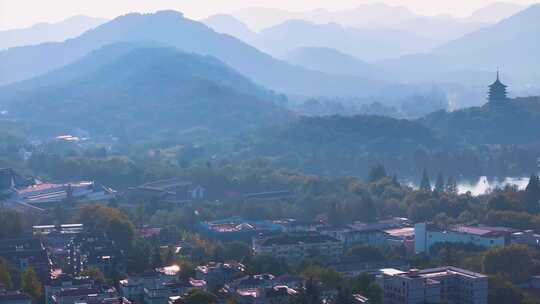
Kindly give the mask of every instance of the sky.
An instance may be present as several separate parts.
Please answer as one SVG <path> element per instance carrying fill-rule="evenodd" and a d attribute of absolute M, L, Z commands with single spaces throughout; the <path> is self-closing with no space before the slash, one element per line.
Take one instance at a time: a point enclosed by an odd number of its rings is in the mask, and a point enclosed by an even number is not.
<path fill-rule="evenodd" d="M 97 17 L 111 18 L 130 12 L 153 12 L 163 9 L 173 9 L 182 11 L 186 16 L 195 19 L 200 19 L 218 13 L 228 13 L 235 10 L 248 7 L 262 7 L 277 8 L 295 11 L 300 11 L 321 8 L 332 10 L 351 8 L 364 3 L 382 2 L 392 5 L 404 6 L 419 14 L 426 15 L 434 15 L 444 13 L 463 17 L 468 15 L 477 9 L 497 1 L 485 0 L 383 0 L 379 1 L 373 0 L 0 0 L 0 30 L 27 27 L 39 22 L 56 22 L 77 15 L 85 15 Z M 504 0 L 504 1 L 524 5 L 538 2 L 538 0 Z"/>

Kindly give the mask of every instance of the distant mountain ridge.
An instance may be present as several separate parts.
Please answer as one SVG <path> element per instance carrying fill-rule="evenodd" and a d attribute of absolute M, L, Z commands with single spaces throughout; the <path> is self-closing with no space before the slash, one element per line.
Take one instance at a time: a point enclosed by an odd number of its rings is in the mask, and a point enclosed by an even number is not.
<path fill-rule="evenodd" d="M 27 28 L 0 31 L 0 50 L 20 46 L 35 45 L 48 42 L 60 42 L 78 36 L 86 31 L 96 27 L 106 22 L 108 20 L 101 18 L 97 18 L 80 15 L 78 15 L 56 23 L 39 23 Z"/>
<path fill-rule="evenodd" d="M 387 5 L 383 3 L 362 4 L 354 8 L 335 11 L 331 11 L 324 9 L 317 9 L 300 12 L 292 12 L 283 10 L 255 7 L 238 10 L 230 14 L 252 29 L 258 32 L 285 22 L 289 20 L 302 20 L 319 24 L 336 23 L 344 26 L 365 29 L 392 29 L 402 31 L 432 39 L 439 43 L 443 43 L 502 20 L 526 8 L 512 3 L 498 2 L 481 8 L 464 18 L 459 18 L 448 15 L 424 16 L 416 14 L 404 7 Z"/>
<path fill-rule="evenodd" d="M 331 74 L 336 74 L 355 75 L 372 79 L 382 79 L 383 77 L 382 73 L 378 71 L 371 65 L 356 58 L 357 57 L 342 53 L 334 49 L 328 48 L 304 47 L 293 50 L 282 57 L 287 62 L 307 68 Z"/>
<path fill-rule="evenodd" d="M 476 85 L 487 84 L 497 68 L 501 70 L 507 80 L 514 80 L 509 83 L 514 88 L 518 88 L 520 82 L 528 87 L 540 88 L 540 85 L 537 80 L 540 75 L 540 63 L 536 54 L 540 53 L 540 40 L 535 38 L 540 31 L 540 4 L 536 4 L 494 25 L 476 31 L 439 47 L 428 53 L 409 55 L 396 59 L 377 63 L 378 68 L 390 71 L 403 80 L 414 82 L 430 81 L 437 82 L 467 82 Z M 479 77 L 471 78 L 476 73 Z"/>

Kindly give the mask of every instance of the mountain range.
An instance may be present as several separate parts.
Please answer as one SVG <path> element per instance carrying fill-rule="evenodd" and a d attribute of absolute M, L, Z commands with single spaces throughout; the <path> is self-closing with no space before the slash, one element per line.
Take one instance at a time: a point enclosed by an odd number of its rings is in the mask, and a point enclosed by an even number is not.
<path fill-rule="evenodd" d="M 291 12 L 283 10 L 255 7 L 238 10 L 230 14 L 257 32 L 290 20 L 302 20 L 322 24 L 337 23 L 346 27 L 363 28 L 381 28 L 398 30 L 433 39 L 438 38 L 442 41 L 457 38 L 462 35 L 478 29 L 483 26 L 495 23 L 516 13 L 525 7 L 511 3 L 497 2 L 481 8 L 464 18 L 459 18 L 448 15 L 425 16 L 416 14 L 404 7 L 398 6 L 393 6 L 382 3 L 363 4 L 351 9 L 332 11 L 321 9 L 299 12 Z M 424 27 L 420 25 L 438 25 L 435 27 Z"/>
<path fill-rule="evenodd" d="M 0 105 L 8 110 L 10 117 L 23 121 L 35 122 L 65 131 L 81 129 L 100 135 L 114 134 L 123 138 L 141 139 L 158 134 L 176 135 L 183 130 L 196 128 L 209 129 L 224 134 L 228 134 L 285 120 L 293 116 L 277 105 L 274 96 L 213 57 L 185 53 L 170 47 L 156 46 L 147 46 L 143 44 L 119 43 L 92 52 L 80 60 L 65 67 L 34 79 L 25 81 L 2 88 L 0 96 Z"/>
<path fill-rule="evenodd" d="M 0 50 L 20 46 L 34 45 L 49 42 L 57 42 L 76 37 L 87 31 L 100 25 L 106 22 L 106 19 L 90 17 L 81 15 L 78 15 L 56 23 L 39 23 L 27 28 L 0 31 Z"/>
<path fill-rule="evenodd" d="M 507 82 L 519 90 L 518 82 L 524 87 L 539 86 L 536 80 L 540 75 L 540 62 L 536 58 L 536 54 L 540 52 L 540 40 L 535 38 L 540 30 L 540 4 L 536 4 L 492 26 L 484 28 L 447 43 L 435 49 L 431 52 L 404 56 L 400 58 L 379 62 L 377 67 L 391 72 L 403 81 L 422 82 L 428 81 L 437 82 L 466 82 L 477 85 L 488 83 L 493 77 L 495 71 L 498 67 L 503 73 Z"/>
<path fill-rule="evenodd" d="M 203 24 L 186 18 L 180 13 L 173 11 L 163 11 L 153 14 L 129 14 L 117 18 L 85 33 L 78 37 L 59 43 L 49 43 L 33 46 L 13 48 L 0 52 L 0 85 L 31 78 L 59 68 L 73 62 L 94 50 L 109 44 L 120 42 L 152 41 L 175 47 L 182 51 L 205 55 L 212 55 L 255 82 L 276 91 L 302 95 L 347 95 L 368 94 L 381 88 L 380 84 L 368 79 L 352 76 L 333 76 L 288 64 L 269 55 L 231 36 L 217 33 Z"/>

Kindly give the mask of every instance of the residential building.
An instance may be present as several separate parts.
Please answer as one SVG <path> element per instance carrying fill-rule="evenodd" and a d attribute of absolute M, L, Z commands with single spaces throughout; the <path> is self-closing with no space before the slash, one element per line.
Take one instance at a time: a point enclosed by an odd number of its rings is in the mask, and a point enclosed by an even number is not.
<path fill-rule="evenodd" d="M 31 237 L 29 238 L 24 238 L 0 240 L 0 257 L 4 258 L 9 263 L 18 268 L 21 272 L 25 272 L 31 266 L 36 272 L 39 278 L 43 283 L 47 283 L 51 277 L 52 265 L 44 245 L 40 239 Z"/>
<path fill-rule="evenodd" d="M 402 271 L 395 269 L 382 269 L 381 274 L 377 279 L 379 284 L 383 290 L 383 302 L 386 304 L 418 304 L 429 303 L 468 304 L 487 304 L 488 288 L 488 276 L 449 266 L 431 269 Z"/>
<path fill-rule="evenodd" d="M 245 266 L 240 263 L 210 263 L 206 265 L 199 266 L 195 269 L 196 273 L 195 277 L 200 280 L 206 281 L 208 288 L 212 290 L 216 289 L 222 286 L 245 273 Z"/>
<path fill-rule="evenodd" d="M 318 227 L 317 231 L 323 234 L 336 238 L 344 243 L 345 248 L 349 248 L 356 244 L 366 244 L 372 246 L 377 246 L 381 247 L 390 246 L 407 245 L 403 240 L 403 236 L 399 237 L 395 236 L 401 231 L 402 235 L 407 231 L 409 232 L 413 229 L 409 220 L 405 218 L 399 218 L 397 217 L 378 221 L 373 223 L 354 222 L 356 223 L 339 226 L 326 226 Z"/>
<path fill-rule="evenodd" d="M 237 290 L 234 295 L 238 302 L 242 304 L 289 304 L 292 297 L 296 296 L 297 291 L 293 289 L 286 286 L 272 286 L 274 287 L 263 288 L 245 289 Z"/>
<path fill-rule="evenodd" d="M 354 228 L 348 225 L 344 226 L 324 226 L 319 228 L 318 231 L 320 234 L 329 236 L 339 240 L 343 243 L 345 248 L 349 248 L 357 244 L 367 244 L 373 246 L 384 246 L 386 241 L 386 234 L 382 231 L 378 229 L 366 228 Z"/>
<path fill-rule="evenodd" d="M 510 243 L 511 236 L 516 230 L 503 227 L 466 226 L 460 225 L 451 227 L 445 230 L 437 228 L 435 225 L 427 223 L 417 223 L 415 226 L 415 253 L 428 253 L 433 245 L 440 243 L 469 244 L 480 247 L 489 248 L 500 246 L 504 246 Z"/>
<path fill-rule="evenodd" d="M 316 233 L 284 233 L 280 234 L 267 236 L 263 235 L 253 238 L 253 249 L 256 254 L 269 255 L 279 259 L 283 259 L 288 261 L 299 262 L 306 258 L 316 256 L 321 257 L 329 261 L 338 261 L 343 252 L 343 242 L 333 237 Z"/>
<path fill-rule="evenodd" d="M 514 244 L 524 244 L 532 247 L 539 248 L 540 246 L 540 234 L 535 233 L 533 230 L 525 230 L 527 231 L 522 231 L 513 233 L 511 237 L 511 243 Z"/>

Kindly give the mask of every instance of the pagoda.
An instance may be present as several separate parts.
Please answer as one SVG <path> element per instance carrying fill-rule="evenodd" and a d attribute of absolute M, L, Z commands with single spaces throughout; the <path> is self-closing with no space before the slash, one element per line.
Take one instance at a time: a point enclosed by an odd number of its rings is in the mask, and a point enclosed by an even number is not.
<path fill-rule="evenodd" d="M 507 86 L 503 84 L 500 80 L 499 73 L 499 71 L 497 71 L 497 77 L 494 83 L 489 86 L 488 99 L 489 103 L 496 104 L 498 104 L 503 103 L 508 101 L 507 92 Z"/>

